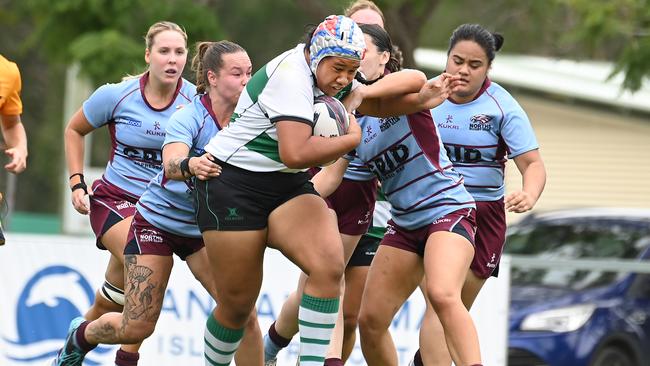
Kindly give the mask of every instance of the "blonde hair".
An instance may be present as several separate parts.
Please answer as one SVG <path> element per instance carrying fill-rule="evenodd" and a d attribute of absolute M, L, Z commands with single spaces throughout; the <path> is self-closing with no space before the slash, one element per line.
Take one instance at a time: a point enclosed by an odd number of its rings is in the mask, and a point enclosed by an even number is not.
<path fill-rule="evenodd" d="M 186 44 L 188 38 L 185 30 L 175 23 L 168 21 L 159 21 L 150 26 L 145 36 L 144 35 L 145 45 L 147 50 L 151 51 L 153 46 L 155 37 L 164 31 L 175 31 L 182 35 L 184 39 Z M 136 75 L 128 74 L 122 78 L 123 81 L 126 80 L 139 78 L 147 72 L 145 71 L 141 73 Z"/>
<path fill-rule="evenodd" d="M 368 9 L 373 11 L 380 15 L 381 19 L 385 24 L 385 18 L 383 13 L 379 7 L 372 1 L 368 0 L 356 0 L 349 5 L 345 10 L 344 16 L 345 15 L 349 17 L 356 12 L 364 9 Z"/>
<path fill-rule="evenodd" d="M 188 38 L 185 30 L 175 23 L 168 21 L 160 21 L 150 26 L 144 38 L 145 40 L 146 49 L 150 50 L 154 43 L 155 36 L 164 31 L 176 31 L 182 35 L 186 43 Z"/>

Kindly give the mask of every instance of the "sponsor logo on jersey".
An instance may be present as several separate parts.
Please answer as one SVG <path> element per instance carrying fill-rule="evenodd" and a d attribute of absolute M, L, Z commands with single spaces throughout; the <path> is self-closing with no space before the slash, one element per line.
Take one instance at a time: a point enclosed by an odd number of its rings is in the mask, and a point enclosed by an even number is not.
<path fill-rule="evenodd" d="M 244 220 L 244 217 L 239 214 L 238 212 L 238 208 L 233 208 L 227 207 L 225 208 L 229 211 L 224 219 L 228 221 L 239 221 Z"/>
<path fill-rule="evenodd" d="M 152 149 L 140 148 L 129 146 L 125 146 L 122 153 L 132 160 L 148 162 L 149 163 L 154 163 L 158 165 L 162 164 L 162 155 L 161 150 Z"/>
<path fill-rule="evenodd" d="M 363 139 L 364 144 L 366 144 L 373 140 L 377 135 L 378 134 L 374 132 L 371 125 L 368 125 L 366 128 L 364 140 Z"/>
<path fill-rule="evenodd" d="M 459 128 L 459 126 L 455 125 L 453 119 L 453 115 L 449 114 L 450 115 L 447 115 L 445 122 L 441 122 L 437 124 L 437 127 L 440 129 L 453 129 L 458 130 Z"/>
<path fill-rule="evenodd" d="M 469 129 L 476 131 L 490 131 L 492 127 L 491 120 L 492 122 L 493 117 L 488 115 L 482 114 L 471 116 L 470 121 Z"/>
<path fill-rule="evenodd" d="M 116 205 L 116 208 L 119 210 L 121 210 L 134 207 L 136 206 L 130 202 L 126 201 L 124 201 Z"/>
<path fill-rule="evenodd" d="M 433 222 L 432 225 L 435 225 L 444 223 L 448 223 L 452 221 L 451 219 L 447 218 L 440 218 Z"/>
<path fill-rule="evenodd" d="M 388 178 L 392 176 L 403 169 L 403 164 L 409 159 L 410 155 L 408 147 L 403 144 L 398 144 L 386 150 L 371 161 L 367 162 L 367 166 L 376 174 L 381 177 Z"/>
<path fill-rule="evenodd" d="M 391 235 L 395 235 L 396 234 L 396 230 L 395 230 L 394 226 L 389 224 L 389 225 L 386 226 L 386 229 L 385 236 Z"/>
<path fill-rule="evenodd" d="M 358 225 L 368 224 L 370 221 L 370 211 L 367 211 L 363 219 L 358 220 Z"/>
<path fill-rule="evenodd" d="M 487 267 L 494 269 L 496 268 L 496 254 L 494 253 L 493 252 L 490 260 L 491 261 L 486 264 Z"/>
<path fill-rule="evenodd" d="M 140 127 L 142 126 L 142 122 L 137 120 L 126 117 L 119 117 L 115 119 L 115 122 L 118 123 L 124 124 L 135 127 Z"/>
<path fill-rule="evenodd" d="M 145 132 L 146 135 L 154 136 L 165 137 L 166 135 L 165 131 L 161 128 L 161 123 L 158 121 L 154 121 L 153 125 L 154 129 L 153 130 L 149 129 L 148 128 Z"/>
<path fill-rule="evenodd" d="M 163 238 L 158 231 L 150 229 L 142 229 L 140 233 L 139 234 L 140 241 L 144 242 L 163 243 Z"/>
<path fill-rule="evenodd" d="M 393 116 L 394 117 L 389 117 L 380 119 L 380 131 L 383 132 L 387 130 L 397 123 L 400 119 L 399 117 L 395 117 Z"/>

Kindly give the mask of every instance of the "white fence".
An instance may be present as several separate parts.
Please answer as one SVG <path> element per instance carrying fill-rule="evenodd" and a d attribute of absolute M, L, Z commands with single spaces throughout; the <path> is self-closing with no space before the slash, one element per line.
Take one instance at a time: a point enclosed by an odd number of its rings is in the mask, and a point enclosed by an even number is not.
<path fill-rule="evenodd" d="M 7 366 L 45 365 L 62 344 L 70 319 L 84 313 L 91 304 L 95 291 L 103 281 L 108 254 L 95 248 L 93 239 L 88 237 L 20 235 L 9 233 L 6 246 L 0 248 L 0 365 Z M 203 330 L 206 317 L 215 303 L 193 277 L 183 262 L 176 260 L 164 302 L 162 313 L 155 332 L 144 344 L 141 353 L 140 365 L 203 365 Z M 506 364 L 509 262 L 502 263 L 500 279 L 489 281 L 476 303 L 472 312 L 480 335 L 484 364 L 497 366 Z M 284 298 L 294 289 L 298 275 L 298 269 L 275 250 L 267 250 L 265 262 L 265 278 L 257 305 L 260 324 L 264 333 L 279 312 Z M 418 329 L 424 310 L 422 295 L 416 291 L 395 318 L 391 329 L 399 354 L 400 365 L 406 365 L 418 346 Z M 101 346 L 87 356 L 85 365 L 112 365 L 116 347 Z M 279 365 L 294 365 L 299 345 L 295 342 L 279 355 Z M 352 365 L 365 365 L 358 346 L 347 364 Z"/>

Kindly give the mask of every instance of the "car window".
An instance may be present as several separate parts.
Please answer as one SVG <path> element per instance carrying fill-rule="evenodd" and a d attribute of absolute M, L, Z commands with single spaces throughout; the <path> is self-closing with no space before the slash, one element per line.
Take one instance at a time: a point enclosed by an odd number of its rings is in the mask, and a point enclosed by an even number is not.
<path fill-rule="evenodd" d="M 506 253 L 534 255 L 544 259 L 570 259 L 593 258 L 630 259 L 639 258 L 650 245 L 650 228 L 646 225 L 618 220 L 592 220 L 585 220 L 557 222 L 552 221 L 516 226 L 509 230 L 506 243 Z M 536 285 L 548 287 L 568 288 L 578 290 L 608 285 L 626 274 L 610 272 L 566 269 L 536 269 L 512 268 L 512 285 Z"/>

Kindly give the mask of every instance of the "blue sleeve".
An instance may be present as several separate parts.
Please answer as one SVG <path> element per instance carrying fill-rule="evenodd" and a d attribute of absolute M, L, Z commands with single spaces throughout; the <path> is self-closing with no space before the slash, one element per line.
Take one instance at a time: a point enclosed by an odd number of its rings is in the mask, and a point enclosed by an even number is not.
<path fill-rule="evenodd" d="M 121 89 L 115 84 L 105 84 L 97 89 L 83 104 L 83 111 L 84 115 L 88 121 L 93 127 L 98 128 L 109 122 L 113 118 L 112 114 L 116 106 L 119 95 Z"/>
<path fill-rule="evenodd" d="M 533 129 L 527 115 L 518 103 L 510 96 L 510 100 L 505 110 L 504 120 L 501 127 L 501 135 L 505 142 L 508 148 L 508 158 L 511 159 L 517 156 L 532 150 L 538 149 L 538 143 Z"/>
<path fill-rule="evenodd" d="M 199 123 L 202 119 L 201 116 L 196 115 L 200 112 L 193 107 L 193 104 L 189 104 L 181 109 L 173 113 L 168 122 L 166 129 L 166 134 L 163 146 L 172 143 L 180 142 L 186 144 L 190 149 L 194 144 L 194 139 L 198 136 L 200 127 Z"/>

